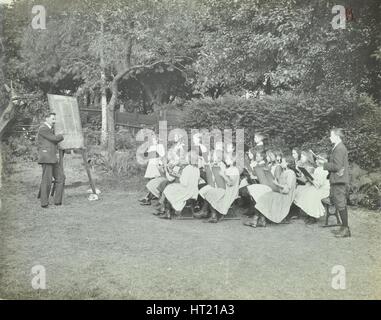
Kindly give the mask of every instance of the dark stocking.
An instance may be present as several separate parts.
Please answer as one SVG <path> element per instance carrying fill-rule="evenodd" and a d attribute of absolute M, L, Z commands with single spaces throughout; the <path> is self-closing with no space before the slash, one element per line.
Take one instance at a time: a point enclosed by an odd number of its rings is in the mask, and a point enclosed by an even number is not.
<path fill-rule="evenodd" d="M 347 208 L 346 208 L 342 210 L 339 210 L 340 217 L 342 221 L 342 226 L 344 227 L 348 227 L 348 215 Z"/>

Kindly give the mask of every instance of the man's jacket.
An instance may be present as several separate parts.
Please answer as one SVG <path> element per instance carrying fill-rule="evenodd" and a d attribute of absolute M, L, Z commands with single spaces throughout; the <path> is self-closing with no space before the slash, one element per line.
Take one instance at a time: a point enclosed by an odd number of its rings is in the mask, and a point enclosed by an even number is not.
<path fill-rule="evenodd" d="M 45 123 L 40 126 L 38 132 L 37 137 L 38 155 L 39 153 L 38 162 L 40 164 L 52 164 L 57 163 L 57 144 L 64 139 L 62 135 L 55 135 L 52 129 L 50 129 Z"/>
<path fill-rule="evenodd" d="M 329 171 L 329 176 L 330 184 L 349 184 L 349 171 L 348 156 L 348 152 L 344 144 L 341 142 L 334 147 L 329 157 L 329 161 L 324 164 L 324 169 Z"/>

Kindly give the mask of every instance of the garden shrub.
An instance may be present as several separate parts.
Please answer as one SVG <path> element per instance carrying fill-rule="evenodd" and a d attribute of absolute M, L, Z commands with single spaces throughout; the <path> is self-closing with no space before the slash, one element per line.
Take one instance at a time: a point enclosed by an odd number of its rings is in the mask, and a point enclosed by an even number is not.
<path fill-rule="evenodd" d="M 113 155 L 109 157 L 108 162 L 109 169 L 116 175 L 121 175 L 130 177 L 135 176 L 144 176 L 145 166 L 139 164 L 136 160 L 136 152 L 131 149 L 126 151 L 116 151 Z"/>
<path fill-rule="evenodd" d="M 89 127 L 84 129 L 85 142 L 87 147 L 87 155 L 91 165 L 96 166 L 106 172 L 111 172 L 117 175 L 122 175 L 128 177 L 144 174 L 145 167 L 138 164 L 136 160 L 136 151 L 141 142 L 137 142 L 128 129 L 121 129 L 115 132 L 116 146 L 116 151 L 113 155 L 109 155 L 105 148 L 102 147 L 100 139 L 101 131 L 93 129 Z"/>
<path fill-rule="evenodd" d="M 358 163 L 361 167 L 369 170 L 381 166 L 380 159 L 381 141 L 380 137 L 381 127 L 381 106 L 375 103 L 371 98 L 351 92 L 328 91 L 312 95 L 284 93 L 280 95 L 265 96 L 247 99 L 235 96 L 224 96 L 217 99 L 208 98 L 191 100 L 186 103 L 185 114 L 183 124 L 186 128 L 205 128 L 209 129 L 217 128 L 222 130 L 226 128 L 244 128 L 246 143 L 252 143 L 254 132 L 259 131 L 268 136 L 269 144 L 274 145 L 281 143 L 282 149 L 290 149 L 295 146 L 307 149 L 312 149 L 316 152 L 329 151 L 331 147 L 329 139 L 329 130 L 333 127 L 343 127 L 346 131 L 345 143 L 349 151 L 350 161 Z"/>
<path fill-rule="evenodd" d="M 106 172 L 110 172 L 117 176 L 131 177 L 138 176 L 143 176 L 146 166 L 139 164 L 136 160 L 136 148 L 121 151 L 117 151 L 110 156 L 105 150 L 98 146 L 93 146 L 88 148 L 88 158 L 92 166 L 96 166 L 102 170 Z"/>
<path fill-rule="evenodd" d="M 0 174 L 2 174 L 5 176 L 9 176 L 13 171 L 13 166 L 14 160 L 12 160 L 12 157 L 10 148 L 8 144 L 2 142 L 0 146 L 1 150 L 1 154 L 0 156 L 2 157 L 1 168 L 0 167 L 1 171 Z"/>
<path fill-rule="evenodd" d="M 381 210 L 381 170 L 376 171 L 370 173 L 365 170 L 361 169 L 357 164 L 351 162 L 350 167 L 350 181 L 349 200 L 351 205 L 360 205 L 365 207 L 369 209 L 377 210 Z"/>
<path fill-rule="evenodd" d="M 101 131 L 99 130 L 95 130 L 89 127 L 83 129 L 83 133 L 86 147 L 87 146 L 97 146 L 101 144 Z"/>
<path fill-rule="evenodd" d="M 120 130 L 116 132 L 115 136 L 116 150 L 125 150 L 132 149 L 136 147 L 136 143 L 135 139 L 132 135 L 128 129 L 120 129 Z"/>
<path fill-rule="evenodd" d="M 4 148 L 3 152 L 7 158 L 6 161 L 9 163 L 14 163 L 22 161 L 37 161 L 38 155 L 37 146 L 34 137 L 30 137 L 25 135 L 17 135 L 15 136 L 9 136 L 3 143 L 3 148 Z"/>

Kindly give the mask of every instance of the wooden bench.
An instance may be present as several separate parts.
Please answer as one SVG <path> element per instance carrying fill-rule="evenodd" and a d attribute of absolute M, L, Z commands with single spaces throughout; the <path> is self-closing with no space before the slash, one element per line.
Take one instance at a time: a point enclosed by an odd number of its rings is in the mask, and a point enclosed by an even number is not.
<path fill-rule="evenodd" d="M 326 216 L 325 219 L 325 225 L 322 226 L 324 227 L 330 227 L 341 226 L 342 224 L 339 214 L 335 207 L 331 202 L 330 198 L 329 197 L 322 199 L 322 203 L 325 209 Z M 329 219 L 331 216 L 335 216 L 336 218 L 337 223 L 335 224 L 329 224 Z"/>

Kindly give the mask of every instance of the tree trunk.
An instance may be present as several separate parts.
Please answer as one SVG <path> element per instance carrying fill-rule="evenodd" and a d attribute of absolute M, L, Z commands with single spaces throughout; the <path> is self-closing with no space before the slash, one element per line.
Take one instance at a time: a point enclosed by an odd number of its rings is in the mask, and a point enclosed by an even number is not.
<path fill-rule="evenodd" d="M 108 122 L 107 107 L 106 84 L 105 64 L 104 59 L 104 51 L 102 46 L 101 45 L 100 53 L 101 75 L 101 111 L 102 109 L 101 117 L 102 121 L 101 122 L 101 145 L 104 146 L 108 143 Z M 101 34 L 103 38 L 104 30 L 104 21 L 102 16 L 100 20 L 101 24 Z"/>
<path fill-rule="evenodd" d="M 118 79 L 114 79 L 112 83 L 112 88 L 111 86 L 112 94 L 111 98 L 107 107 L 107 120 L 108 124 L 107 129 L 107 146 L 108 152 L 111 156 L 115 151 L 115 126 L 114 115 L 115 107 L 118 96 Z"/>
<path fill-rule="evenodd" d="M 15 93 L 13 89 L 12 88 L 10 100 L 8 105 L 3 111 L 0 117 L 0 140 L 10 122 L 12 121 L 15 115 L 15 107 L 19 106 L 14 104 L 14 100 L 16 100 L 16 98 L 17 94 Z"/>
<path fill-rule="evenodd" d="M 0 138 L 0 211 L 2 207 L 2 200 L 1 196 L 2 192 L 2 173 L 3 175 L 2 160 L 3 160 L 2 157 L 3 157 L 2 152 L 2 142 Z"/>
<path fill-rule="evenodd" d="M 120 80 L 130 71 L 131 63 L 132 42 L 132 38 L 130 37 L 127 42 L 127 54 L 124 68 L 119 72 L 114 78 L 111 85 L 111 98 L 107 106 L 107 149 L 110 156 L 115 152 L 115 119 L 114 121 L 115 106 L 118 99 L 118 85 Z M 133 23 L 131 23 L 129 27 L 133 28 Z"/>
<path fill-rule="evenodd" d="M 101 116 L 101 145 L 104 146 L 107 144 L 108 137 L 108 131 L 107 108 L 107 104 L 106 89 L 104 81 L 102 80 L 101 99 L 101 111 L 102 109 Z M 104 72 L 102 72 L 102 78 L 103 80 L 104 74 Z"/>

